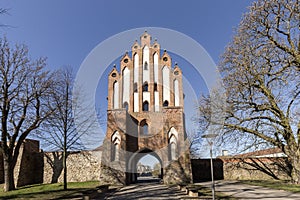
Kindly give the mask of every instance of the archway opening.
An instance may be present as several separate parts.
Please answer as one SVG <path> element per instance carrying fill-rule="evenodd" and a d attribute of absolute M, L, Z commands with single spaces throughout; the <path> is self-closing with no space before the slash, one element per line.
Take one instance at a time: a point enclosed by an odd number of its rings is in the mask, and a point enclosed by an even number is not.
<path fill-rule="evenodd" d="M 140 183 L 156 182 L 160 182 L 163 177 L 163 162 L 160 156 L 155 152 L 147 148 L 146 148 L 132 154 L 127 162 L 126 184 L 128 185 L 130 184 L 139 182 Z"/>
<path fill-rule="evenodd" d="M 158 182 L 161 180 L 162 176 L 162 167 L 160 161 L 154 156 L 150 154 L 146 154 L 138 160 L 136 168 L 137 170 L 137 181 L 140 182 Z"/>

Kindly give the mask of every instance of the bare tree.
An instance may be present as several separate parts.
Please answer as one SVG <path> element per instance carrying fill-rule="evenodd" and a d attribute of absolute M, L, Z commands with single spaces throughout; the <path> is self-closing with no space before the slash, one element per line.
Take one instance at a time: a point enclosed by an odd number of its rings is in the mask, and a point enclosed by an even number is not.
<path fill-rule="evenodd" d="M 249 13 L 244 16 L 233 40 L 228 46 L 223 56 L 219 69 L 223 79 L 223 90 L 218 93 L 214 92 L 207 98 L 203 98 L 199 109 L 202 115 L 201 120 L 208 121 L 210 125 L 222 127 L 223 133 L 223 138 L 230 142 L 236 141 L 238 145 L 244 144 L 246 148 L 265 144 L 279 147 L 287 156 L 292 168 L 291 174 L 293 183 L 300 184 L 300 112 L 299 108 L 300 98 L 300 25 L 299 0 L 260 0 L 252 5 Z M 226 96 L 226 104 L 219 104 L 212 103 L 215 95 L 222 96 Z M 224 120 L 216 120 L 211 116 L 214 109 L 218 110 L 224 118 Z"/>
<path fill-rule="evenodd" d="M 190 154 L 192 159 L 196 159 L 199 158 L 201 153 L 200 154 L 201 146 L 200 146 L 202 142 L 201 134 L 200 134 L 194 130 L 192 130 L 187 132 L 187 136 L 189 141 L 189 146 Z"/>
<path fill-rule="evenodd" d="M 70 67 L 68 67 L 58 70 L 55 74 L 56 79 L 56 83 L 54 98 L 54 102 L 56 109 L 54 113 L 47 118 L 40 131 L 40 133 L 46 132 L 49 134 L 39 134 L 38 136 L 44 141 L 44 145 L 46 145 L 48 150 L 57 151 L 62 153 L 51 154 L 56 156 L 52 158 L 62 161 L 62 168 L 58 167 L 61 171 L 63 168 L 63 175 L 64 189 L 67 189 L 67 164 L 66 164 L 68 155 L 73 151 L 83 150 L 85 148 L 81 140 L 82 136 L 91 133 L 95 123 L 90 116 L 88 108 L 85 108 L 80 100 L 80 95 L 84 95 L 84 93 L 78 89 L 77 91 L 73 92 L 74 76 Z M 56 166 L 53 167 L 54 174 L 57 174 Z M 75 124 L 75 121 L 80 123 Z M 53 163 L 57 163 L 57 161 Z"/>
<path fill-rule="evenodd" d="M 53 109 L 51 109 L 51 99 L 53 82 L 48 72 L 44 70 L 45 63 L 45 59 L 41 58 L 35 61 L 31 60 L 28 55 L 28 50 L 26 46 L 22 45 L 18 45 L 13 48 L 9 44 L 6 38 L 0 40 L 0 100 L 1 134 L 1 142 L 0 146 L 3 154 L 4 164 L 4 190 L 9 191 L 15 189 L 14 178 L 14 169 L 19 153 L 20 148 L 23 142 L 32 131 L 38 128 L 43 121 L 52 113 Z"/>

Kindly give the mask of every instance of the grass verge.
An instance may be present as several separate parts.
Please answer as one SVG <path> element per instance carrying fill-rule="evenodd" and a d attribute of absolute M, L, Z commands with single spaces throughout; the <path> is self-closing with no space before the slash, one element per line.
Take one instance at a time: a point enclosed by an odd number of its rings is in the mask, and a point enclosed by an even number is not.
<path fill-rule="evenodd" d="M 300 185 L 291 184 L 289 181 L 277 180 L 245 180 L 240 182 L 251 185 L 260 186 L 274 189 L 283 190 L 291 192 L 300 193 Z"/>
<path fill-rule="evenodd" d="M 201 197 L 212 197 L 212 193 L 211 188 L 200 188 L 202 189 L 198 190 L 200 198 Z M 216 199 L 229 200 L 236 200 L 236 198 L 232 197 L 220 192 L 215 192 L 215 197 Z"/>
<path fill-rule="evenodd" d="M 208 198 L 212 198 L 212 193 L 211 188 L 203 186 L 195 185 L 191 185 L 192 187 L 196 187 L 198 190 L 199 197 L 200 199 L 203 198 L 207 199 Z M 215 197 L 216 199 L 229 200 L 235 200 L 237 199 L 233 197 L 220 192 L 215 191 Z"/>
<path fill-rule="evenodd" d="M 3 190 L 3 184 L 0 193 L 0 199 L 50 199 L 54 200 L 55 199 L 67 199 L 82 198 L 83 194 L 90 196 L 95 196 L 100 197 L 105 195 L 100 193 L 99 192 L 96 187 L 100 185 L 100 181 L 92 181 L 88 182 L 72 182 L 68 183 L 68 190 L 63 190 L 63 183 L 47 184 L 39 184 L 21 187 L 13 191 L 5 192 Z"/>

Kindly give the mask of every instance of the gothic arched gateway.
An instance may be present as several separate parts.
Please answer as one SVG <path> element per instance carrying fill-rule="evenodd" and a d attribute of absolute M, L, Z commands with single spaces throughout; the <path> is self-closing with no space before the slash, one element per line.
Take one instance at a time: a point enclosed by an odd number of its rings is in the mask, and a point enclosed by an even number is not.
<path fill-rule="evenodd" d="M 190 157 L 185 129 L 184 106 L 184 102 L 182 82 L 182 72 L 176 63 L 172 68 L 172 63 L 171 58 L 165 50 L 161 53 L 160 46 L 155 39 L 152 45 L 150 35 L 146 32 L 140 37 L 141 43 L 135 42 L 132 47 L 131 54 L 127 53 L 123 56 L 120 62 L 120 71 L 115 67 L 110 71 L 108 79 L 108 91 L 107 132 L 103 144 L 103 149 L 101 163 L 101 182 L 129 184 L 136 181 L 136 162 L 146 153 L 154 156 L 160 161 L 162 168 L 162 178 L 164 183 L 182 183 L 191 182 L 191 172 Z"/>
<path fill-rule="evenodd" d="M 149 149 L 143 149 L 131 155 L 127 162 L 127 166 L 126 182 L 129 183 L 133 183 L 137 181 L 137 165 L 139 160 L 146 155 L 150 155 L 154 157 L 158 160 L 161 167 L 161 175 L 163 178 L 163 163 L 160 157 L 157 153 L 152 151 Z"/>

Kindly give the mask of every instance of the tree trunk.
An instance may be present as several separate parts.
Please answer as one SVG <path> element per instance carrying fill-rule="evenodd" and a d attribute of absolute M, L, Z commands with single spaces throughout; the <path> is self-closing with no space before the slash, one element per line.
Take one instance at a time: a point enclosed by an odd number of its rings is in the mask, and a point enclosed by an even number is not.
<path fill-rule="evenodd" d="M 292 182 L 295 184 L 300 184 L 300 151 L 296 151 L 295 154 L 292 155 L 291 158 L 292 171 L 291 174 Z"/>
<path fill-rule="evenodd" d="M 59 178 L 61 175 L 63 171 L 63 154 L 60 152 L 52 152 L 52 157 L 45 154 L 46 158 L 47 156 L 47 161 L 50 165 L 52 169 L 52 174 L 51 183 L 58 183 Z"/>
<path fill-rule="evenodd" d="M 59 162 L 54 162 L 54 164 L 52 168 L 53 174 L 52 173 L 51 183 L 58 183 L 59 178 L 62 173 L 63 169 L 63 165 L 62 160 L 57 161 Z"/>
<path fill-rule="evenodd" d="M 7 156 L 3 155 L 4 159 L 4 190 L 5 192 L 10 191 L 15 189 L 14 176 L 14 165 L 12 163 L 12 159 L 8 158 L 10 157 L 7 158 Z"/>
<path fill-rule="evenodd" d="M 67 190 L 67 167 L 66 163 L 67 155 L 66 149 L 64 147 L 63 158 L 63 172 L 64 170 L 63 179 L 64 190 Z"/>
<path fill-rule="evenodd" d="M 294 184 L 298 184 L 299 186 L 300 182 L 300 168 L 299 170 L 300 167 L 297 167 L 298 169 L 293 168 L 292 173 L 292 181 Z"/>
<path fill-rule="evenodd" d="M 69 121 L 68 116 L 69 100 L 69 84 L 67 81 L 66 90 L 65 108 L 65 112 L 64 129 L 64 137 L 63 154 L 63 163 L 64 175 L 63 179 L 64 183 L 64 190 L 67 190 L 67 166 L 66 162 L 67 158 L 67 145 L 68 123 Z"/>

